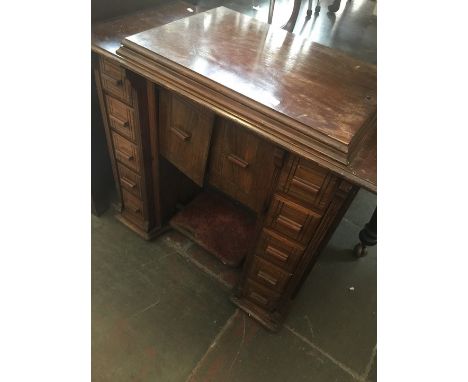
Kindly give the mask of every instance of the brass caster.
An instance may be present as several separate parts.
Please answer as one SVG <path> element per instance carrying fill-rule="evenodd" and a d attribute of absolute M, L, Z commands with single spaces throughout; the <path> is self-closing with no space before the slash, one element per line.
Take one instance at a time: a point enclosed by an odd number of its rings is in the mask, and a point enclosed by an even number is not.
<path fill-rule="evenodd" d="M 358 243 L 355 247 L 353 253 L 354 251 L 354 255 L 356 258 L 360 258 L 366 256 L 368 252 L 367 249 L 367 247 L 362 245 L 362 243 Z"/>

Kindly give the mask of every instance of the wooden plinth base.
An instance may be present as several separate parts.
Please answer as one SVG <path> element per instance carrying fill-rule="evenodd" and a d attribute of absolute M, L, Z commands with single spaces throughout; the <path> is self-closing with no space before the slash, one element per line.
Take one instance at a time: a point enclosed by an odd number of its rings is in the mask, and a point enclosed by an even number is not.
<path fill-rule="evenodd" d="M 273 332 L 278 332 L 282 326 L 282 322 L 277 320 L 269 313 L 265 311 L 262 311 L 256 306 L 245 299 L 236 297 L 237 296 L 231 296 L 231 301 L 242 310 L 255 319 L 264 326 L 264 327 Z"/>
<path fill-rule="evenodd" d="M 122 215 L 118 213 L 118 214 L 114 215 L 117 220 L 133 231 L 141 237 L 146 240 L 151 240 L 165 232 L 170 228 L 169 226 L 157 227 L 154 228 L 148 232 L 145 231 Z"/>

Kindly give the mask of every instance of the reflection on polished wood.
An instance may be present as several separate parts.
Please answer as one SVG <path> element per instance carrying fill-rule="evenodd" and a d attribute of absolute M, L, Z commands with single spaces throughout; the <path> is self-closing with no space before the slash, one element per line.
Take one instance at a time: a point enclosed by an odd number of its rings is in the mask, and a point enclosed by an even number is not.
<path fill-rule="evenodd" d="M 363 63 L 319 44 L 308 42 L 303 39 L 227 9 L 222 7 L 134 35 L 123 40 L 123 47 L 117 51 L 136 67 L 158 67 L 158 80 L 169 86 L 183 88 L 190 99 L 202 100 L 226 112 L 237 107 L 235 118 L 295 152 L 313 155 L 345 168 L 352 160 L 360 141 L 368 131 L 375 129 L 376 101 L 376 71 L 374 66 Z M 187 85 L 190 81 L 192 89 L 189 95 Z"/>

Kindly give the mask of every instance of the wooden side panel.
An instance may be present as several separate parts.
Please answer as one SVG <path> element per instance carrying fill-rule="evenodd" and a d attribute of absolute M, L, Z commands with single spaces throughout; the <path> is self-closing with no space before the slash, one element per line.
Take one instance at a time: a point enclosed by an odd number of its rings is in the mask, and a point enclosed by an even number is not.
<path fill-rule="evenodd" d="M 160 146 L 161 154 L 198 185 L 202 186 L 204 181 L 204 177 L 214 119 L 214 114 L 210 111 L 195 104 L 179 96 L 162 89 L 160 92 Z"/>
<path fill-rule="evenodd" d="M 109 156 L 110 161 L 114 180 L 115 184 L 115 188 L 117 196 L 117 204 L 116 208 L 120 211 L 122 207 L 122 202 L 121 193 L 116 161 L 114 151 L 113 143 L 111 134 L 111 130 L 109 126 L 108 115 L 106 108 L 105 97 L 102 87 L 101 72 L 99 69 L 101 60 L 95 55 L 93 55 L 93 68 L 97 93 L 105 132 Z"/>
<path fill-rule="evenodd" d="M 228 195 L 239 201 L 256 212 L 261 212 L 264 208 L 264 204 L 275 169 L 275 159 L 278 149 L 273 145 L 232 122 L 219 118 L 216 122 L 211 152 L 208 182 Z"/>

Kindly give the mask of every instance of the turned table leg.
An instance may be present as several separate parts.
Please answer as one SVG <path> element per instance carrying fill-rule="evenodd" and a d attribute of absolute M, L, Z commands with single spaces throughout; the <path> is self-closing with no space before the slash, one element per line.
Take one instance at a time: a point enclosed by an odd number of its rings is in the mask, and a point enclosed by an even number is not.
<path fill-rule="evenodd" d="M 336 13 L 339 9 L 341 4 L 341 0 L 334 0 L 334 2 L 330 5 L 328 7 L 329 12 Z"/>
<path fill-rule="evenodd" d="M 291 32 L 292 32 L 296 23 L 300 8 L 302 0 L 294 0 L 293 10 L 289 19 L 285 25 L 281 28 Z"/>
<path fill-rule="evenodd" d="M 359 237 L 360 242 L 355 246 L 354 251 L 355 256 L 359 258 L 365 256 L 367 253 L 367 247 L 376 245 L 377 241 L 377 207 L 374 211 L 372 216 L 370 220 L 360 232 Z"/>
<path fill-rule="evenodd" d="M 272 23 L 273 11 L 274 13 L 275 0 L 270 0 L 269 8 L 268 19 L 268 24 L 270 24 Z"/>
<path fill-rule="evenodd" d="M 309 18 L 310 18 L 312 14 L 312 6 L 313 0 L 308 0 L 308 7 L 306 15 L 308 19 Z"/>

